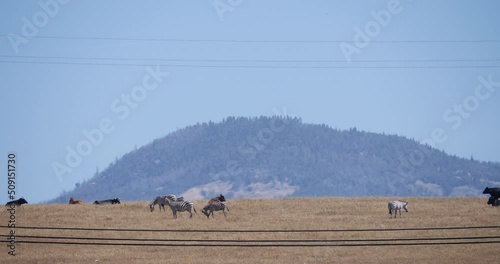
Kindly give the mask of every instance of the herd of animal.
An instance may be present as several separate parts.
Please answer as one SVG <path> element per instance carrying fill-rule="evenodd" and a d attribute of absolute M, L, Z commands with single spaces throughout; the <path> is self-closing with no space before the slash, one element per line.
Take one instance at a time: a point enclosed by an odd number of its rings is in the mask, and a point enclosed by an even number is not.
<path fill-rule="evenodd" d="M 192 219 L 193 212 L 197 213 L 193 202 L 184 200 L 183 196 L 177 197 L 173 195 L 156 196 L 149 204 L 150 211 L 153 212 L 157 204 L 161 213 L 162 208 L 165 212 L 165 205 L 168 205 L 172 211 L 173 219 L 177 218 L 177 212 L 188 212 Z M 209 218 L 211 214 L 213 219 L 215 211 L 222 211 L 226 219 L 228 210 L 229 212 L 229 207 L 227 206 L 225 197 L 221 194 L 220 195 L 209 200 L 206 206 L 202 209 L 202 213 Z M 401 219 L 402 215 L 402 210 L 408 211 L 408 202 L 404 201 L 392 201 L 388 203 L 388 207 L 390 218 L 394 215 L 396 219 L 398 211 Z M 486 187 L 482 194 L 491 194 L 486 204 L 494 206 L 500 206 L 499 197 L 500 199 L 500 187 L 494 187 L 492 188 Z M 97 200 L 92 204 L 102 205 L 111 204 L 120 204 L 120 198 L 113 198 L 115 199 Z M 20 206 L 28 203 L 25 198 L 21 197 L 21 198 L 7 202 L 5 206 Z M 69 201 L 69 204 L 85 204 L 85 202 L 81 200 L 75 200 L 72 196 Z"/>
<path fill-rule="evenodd" d="M 149 204 L 150 211 L 153 212 L 157 204 L 161 213 L 162 208 L 165 212 L 165 205 L 168 205 L 172 211 L 174 220 L 177 218 L 177 212 L 182 212 L 186 211 L 190 214 L 189 218 L 192 218 L 193 212 L 197 213 L 193 202 L 184 200 L 183 196 L 177 197 L 173 195 L 156 196 Z M 202 209 L 202 213 L 209 218 L 211 214 L 214 219 L 214 212 L 218 211 L 222 211 L 226 219 L 228 210 L 229 212 L 229 207 L 227 206 L 225 197 L 221 194 L 220 195 L 209 200 L 206 206 Z M 392 213 L 396 219 L 398 210 L 401 219 L 402 213 L 403 208 L 408 213 L 408 202 L 402 201 L 392 201 L 388 203 L 389 214 L 392 219 Z M 102 205 L 109 204 L 120 204 L 119 198 L 113 198 L 115 199 L 101 200 L 96 200 L 94 204 Z M 14 204 L 19 206 L 28 203 L 24 198 L 20 198 L 20 199 L 8 202 L 6 205 L 10 205 Z M 75 200 L 72 196 L 69 201 L 69 204 L 85 204 L 85 202 L 81 200 Z"/>
<path fill-rule="evenodd" d="M 191 219 L 194 213 L 198 213 L 197 212 L 192 201 L 185 201 L 183 196 L 178 197 L 172 194 L 171 195 L 157 196 L 150 202 L 149 207 L 150 211 L 153 212 L 156 205 L 158 205 L 160 212 L 165 210 L 165 205 L 168 205 L 171 210 L 172 210 L 173 218 L 177 218 L 177 212 L 188 212 Z M 226 219 L 227 217 L 227 212 L 230 210 L 226 203 L 226 199 L 221 193 L 220 195 L 209 200 L 206 206 L 202 209 L 202 213 L 209 218 L 211 214 L 214 219 L 214 212 L 218 211 L 222 211 Z M 115 198 L 113 199 L 95 201 L 94 204 L 102 205 L 109 204 L 120 204 L 119 198 Z M 69 201 L 69 204 L 85 204 L 85 202 L 81 200 L 75 200 L 72 196 Z"/>
<path fill-rule="evenodd" d="M 113 198 L 115 199 L 100 200 L 96 200 L 93 204 L 101 205 L 110 204 L 120 204 L 120 199 L 118 198 Z M 69 201 L 69 204 L 84 204 L 86 203 L 82 200 L 75 200 L 72 196 Z"/>
<path fill-rule="evenodd" d="M 177 217 L 177 212 L 182 212 L 186 211 L 190 214 L 190 218 L 192 218 L 193 212 L 197 213 L 193 202 L 184 200 L 184 197 L 177 197 L 174 195 L 166 195 L 164 196 L 157 196 L 150 202 L 149 207 L 151 212 L 153 212 L 156 205 L 158 205 L 160 212 L 162 208 L 165 212 L 165 205 L 168 205 L 172 211 L 174 220 Z M 213 213 L 215 211 L 222 211 L 226 219 L 227 217 L 227 212 L 229 209 L 226 203 L 226 199 L 221 193 L 220 195 L 209 200 L 207 205 L 203 208 L 202 213 L 206 215 L 208 219 L 211 213 L 213 219 L 214 216 Z"/>

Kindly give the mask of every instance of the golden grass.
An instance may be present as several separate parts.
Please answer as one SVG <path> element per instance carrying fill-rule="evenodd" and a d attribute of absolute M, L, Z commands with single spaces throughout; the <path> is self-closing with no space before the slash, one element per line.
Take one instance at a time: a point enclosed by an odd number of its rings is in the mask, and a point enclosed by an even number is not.
<path fill-rule="evenodd" d="M 200 212 L 206 201 L 194 201 L 198 212 L 191 220 L 186 212 L 179 213 L 179 218 L 174 220 L 169 209 L 165 212 L 149 211 L 148 202 L 135 202 L 101 206 L 92 204 L 76 205 L 24 205 L 15 212 L 18 226 L 46 226 L 100 228 L 214 230 L 331 229 L 359 229 L 470 226 L 499 225 L 500 209 L 486 205 L 486 198 L 409 198 L 409 213 L 403 213 L 403 219 L 388 219 L 387 202 L 395 198 L 377 197 L 361 198 L 299 198 L 268 200 L 254 199 L 230 200 L 228 204 L 230 211 L 226 221 L 221 212 L 215 212 L 215 219 L 208 219 Z M 174 262 L 183 263 L 392 263 L 476 263 L 484 262 L 497 263 L 500 251 L 499 244 L 410 246 L 342 247 L 265 247 L 247 248 L 222 246 L 224 243 L 213 243 L 214 247 L 164 247 L 60 245 L 17 243 L 17 257 L 8 256 L 6 246 L 2 247 L 2 263 L 166 263 Z M 479 236 L 500 235 L 500 229 L 374 232 L 296 233 L 198 233 L 66 231 L 16 229 L 17 235 L 101 237 L 113 238 L 196 239 L 231 239 L 238 240 L 261 239 L 356 239 Z M 6 225 L 8 215 L 5 210 L 0 215 L 0 225 Z M 170 242 L 137 242 L 166 244 Z M 0 229 L 2 234 L 6 234 L 9 229 Z M 99 241 L 134 243 L 130 241 Z"/>

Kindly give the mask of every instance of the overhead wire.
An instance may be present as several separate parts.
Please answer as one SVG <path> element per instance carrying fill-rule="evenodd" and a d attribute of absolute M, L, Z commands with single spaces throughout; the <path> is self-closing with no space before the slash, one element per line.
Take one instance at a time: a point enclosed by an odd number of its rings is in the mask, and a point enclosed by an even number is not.
<path fill-rule="evenodd" d="M 44 56 L 14 55 L 0 55 L 0 58 L 19 58 L 23 59 L 27 58 L 34 59 L 53 59 L 76 60 L 105 60 L 128 61 L 160 61 L 195 62 L 261 62 L 286 63 L 295 62 L 306 63 L 346 63 L 346 60 L 281 60 L 259 59 L 186 59 L 164 58 L 128 58 L 108 57 L 104 57 L 60 56 Z M 357 60 L 352 63 L 364 62 L 362 63 L 372 62 L 376 63 L 385 62 L 496 62 L 500 61 L 500 58 L 492 58 L 488 59 L 387 59 L 365 60 Z"/>
<path fill-rule="evenodd" d="M 99 236 L 79 236 L 21 235 L 18 230 L 15 240 L 17 244 L 52 244 L 74 246 L 103 246 L 164 247 L 212 247 L 216 245 L 222 247 L 252 247 L 256 248 L 273 247 L 370 247 L 397 246 L 428 246 L 461 245 L 500 244 L 500 235 L 473 236 L 410 237 L 394 238 L 372 238 L 336 239 L 208 239 L 170 238 L 166 239 L 152 238 L 117 237 Z M 117 231 L 136 232 L 170 232 L 191 233 L 195 232 L 212 233 L 254 233 L 258 232 L 265 233 L 303 233 L 344 232 L 363 232 L 408 231 L 468 230 L 476 229 L 500 229 L 500 226 L 462 226 L 440 227 L 396 228 L 348 229 L 326 230 L 289 230 L 285 229 L 263 230 L 180 230 L 146 229 L 102 228 L 64 227 L 54 227 L 16 226 L 16 229 L 41 230 L 47 230 L 56 232 L 65 231 L 96 231 L 100 234 Z M 9 243 L 9 235 L 0 235 L 0 237 L 5 237 L 0 242 Z M 0 226 L 0 228 L 11 228 L 6 226 Z"/>
<path fill-rule="evenodd" d="M 440 69 L 458 69 L 481 68 L 500 68 L 500 65 L 437 65 L 429 65 L 425 66 L 417 65 L 410 66 L 406 65 L 390 66 L 383 65 L 375 66 L 340 66 L 296 65 L 290 65 L 286 66 L 278 65 L 215 65 L 185 64 L 165 64 L 153 63 L 155 64 L 147 63 L 106 63 L 84 62 L 77 62 L 33 61 L 0 60 L 0 63 L 27 64 L 65 65 L 75 65 L 98 66 L 142 66 L 144 67 L 152 65 L 179 68 L 238 68 L 271 69 Z"/>
<path fill-rule="evenodd" d="M 219 243 L 275 243 L 279 242 L 284 243 L 330 243 L 335 242 L 337 243 L 342 242 L 346 243 L 355 242 L 384 242 L 407 241 L 424 241 L 457 240 L 473 240 L 496 239 L 500 239 L 500 236 L 483 236 L 461 237 L 434 237 L 388 238 L 378 238 L 374 239 L 370 238 L 358 239 L 236 239 L 238 240 L 230 239 L 164 239 L 142 238 L 127 238 L 105 237 L 96 237 L 52 236 L 19 235 L 15 238 L 41 239 L 64 240 L 94 240 L 117 241 L 124 241 L 169 242 L 196 242 Z M 8 237 L 8 235 L 0 235 L 0 237 Z"/>
<path fill-rule="evenodd" d="M 498 58 L 490 58 L 474 59 L 470 58 L 458 59 L 387 59 L 357 60 L 349 63 L 345 60 L 332 60 L 296 59 L 287 60 L 269 59 L 205 59 L 161 58 L 137 58 L 103 57 L 61 56 L 23 55 L 19 56 L 9 55 L 0 55 L 0 63 L 43 65 L 69 65 L 92 66 L 115 66 L 136 67 L 151 66 L 150 62 L 174 62 L 172 63 L 156 63 L 154 65 L 178 68 L 217 68 L 270 69 L 467 69 L 500 68 L 498 64 L 490 64 L 500 61 Z M 123 41 L 150 41 L 173 42 L 242 43 L 305 43 L 309 44 L 318 43 L 350 43 L 354 40 L 313 40 L 253 39 L 177 38 L 151 37 L 153 38 L 98 36 L 50 36 L 38 35 L 36 36 L 24 36 L 29 38 L 42 39 L 68 40 Z M 457 43 L 473 43 L 478 44 L 485 43 L 500 44 L 500 39 L 458 39 L 454 40 L 371 40 L 370 43 L 391 43 L 395 44 L 408 43 L 440 43 L 444 44 Z M 384 65 L 358 65 L 361 63 L 384 63 Z M 321 65 L 297 65 L 297 63 L 315 63 Z M 348 65 L 325 65 L 325 63 L 340 63 Z M 0 34 L 0 37 L 12 37 L 12 34 Z M 248 63 L 258 63 L 261 65 L 248 65 Z M 419 65 L 408 65 L 408 63 L 419 63 Z M 392 63 L 406 63 L 403 65 L 396 65 Z M 282 65 L 285 63 L 294 65 Z"/>
<path fill-rule="evenodd" d="M 343 40 L 330 40 L 326 39 L 322 40 L 318 39 L 314 40 L 295 40 L 287 39 L 289 40 L 271 39 L 225 39 L 181 38 L 172 38 L 152 37 L 146 38 L 130 37 L 84 36 L 51 36 L 38 35 L 34 36 L 22 36 L 26 38 L 45 39 L 85 40 L 96 40 L 119 41 L 143 41 L 166 42 L 206 42 L 229 43 L 332 43 L 355 42 L 354 39 L 350 40 L 347 39 Z M 500 39 L 482 39 L 478 40 L 466 39 L 458 39 L 454 40 L 371 40 L 370 43 L 500 43 Z M 0 37 L 21 37 L 17 35 L 4 34 L 0 34 Z"/>

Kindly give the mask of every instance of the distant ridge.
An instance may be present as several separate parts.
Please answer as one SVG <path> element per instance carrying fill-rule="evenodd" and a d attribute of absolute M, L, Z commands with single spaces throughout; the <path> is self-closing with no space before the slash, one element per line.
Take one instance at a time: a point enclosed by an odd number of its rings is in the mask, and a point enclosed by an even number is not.
<path fill-rule="evenodd" d="M 119 196 L 122 200 L 149 200 L 157 195 L 170 194 L 184 195 L 188 199 L 204 199 L 223 193 L 228 198 L 256 197 L 273 198 L 298 196 L 479 196 L 486 185 L 500 185 L 500 164 L 455 157 L 405 137 L 359 131 L 355 128 L 348 130 L 335 129 L 325 125 L 303 123 L 299 118 L 276 116 L 251 118 L 239 117 L 229 117 L 218 123 L 211 122 L 193 125 L 173 132 L 123 156 L 90 179 L 80 184 L 73 190 L 62 194 L 51 202 L 66 202 L 72 197 L 89 201 Z"/>

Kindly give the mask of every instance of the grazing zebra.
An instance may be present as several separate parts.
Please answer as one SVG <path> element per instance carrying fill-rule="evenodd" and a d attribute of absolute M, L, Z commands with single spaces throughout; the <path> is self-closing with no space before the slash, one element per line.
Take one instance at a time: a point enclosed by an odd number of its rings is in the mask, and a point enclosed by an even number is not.
<path fill-rule="evenodd" d="M 229 211 L 229 209 L 227 205 L 223 202 L 212 202 L 214 203 L 210 203 L 203 208 L 202 212 L 209 218 L 210 214 L 212 214 L 212 218 L 214 218 L 214 216 L 213 212 L 216 211 L 220 211 L 222 210 L 224 214 L 224 216 L 227 220 L 227 214 L 226 210 Z"/>
<path fill-rule="evenodd" d="M 208 203 L 210 204 L 211 203 L 224 202 L 226 201 L 225 197 L 221 194 L 220 195 L 211 199 L 210 199 Z"/>
<path fill-rule="evenodd" d="M 394 213 L 394 218 L 398 217 L 396 216 L 397 212 L 399 209 L 400 218 L 402 217 L 401 214 L 402 209 L 404 209 L 407 213 L 408 211 L 408 202 L 402 201 L 392 201 L 388 203 L 388 207 L 390 216 L 391 219 L 392 217 L 392 213 Z"/>
<path fill-rule="evenodd" d="M 168 199 L 172 201 L 182 201 L 185 199 L 182 197 L 177 197 L 174 195 L 167 195 L 163 196 L 158 196 L 153 199 L 149 205 L 151 213 L 152 212 L 154 211 L 154 207 L 157 203 L 160 211 L 161 213 L 161 209 L 165 210 L 165 209 L 164 205 L 166 204 L 165 200 Z"/>
<path fill-rule="evenodd" d="M 190 213 L 190 217 L 188 218 L 192 218 L 193 214 L 192 215 L 193 209 L 196 214 L 197 212 L 195 208 L 194 209 L 194 204 L 190 201 L 174 201 L 167 199 L 165 199 L 166 204 L 171 208 L 173 214 L 173 218 L 176 219 L 177 217 L 177 212 L 180 212 L 187 211 Z"/>

